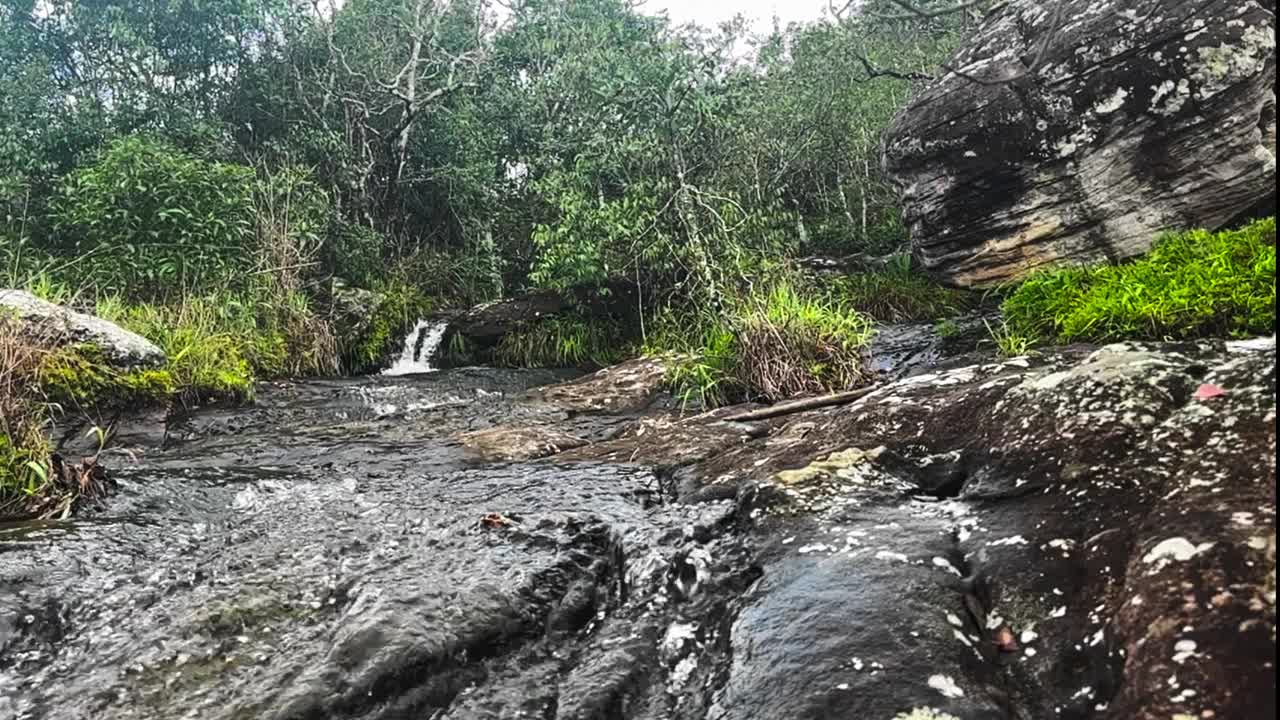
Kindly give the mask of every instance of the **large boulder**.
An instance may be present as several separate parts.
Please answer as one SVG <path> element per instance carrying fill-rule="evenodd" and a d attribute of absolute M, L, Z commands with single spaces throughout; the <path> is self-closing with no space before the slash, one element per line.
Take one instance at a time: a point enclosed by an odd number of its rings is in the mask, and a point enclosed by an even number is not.
<path fill-rule="evenodd" d="M 1040 718 L 1087 720 L 1258 719 L 1275 715 L 1275 344 L 1272 338 L 1246 343 L 1132 344 L 1052 350 L 1043 356 L 959 367 L 893 381 L 850 404 L 776 418 L 766 436 L 715 416 L 648 418 L 629 433 L 556 456 L 558 462 L 634 462 L 653 467 L 682 501 L 736 498 L 736 526 L 753 538 L 760 578 L 739 598 L 729 622 L 699 616 L 688 653 L 671 661 L 693 669 L 670 675 L 689 718 L 856 718 L 860 720 Z"/>
<path fill-rule="evenodd" d="M 1044 266 L 1123 259 L 1143 253 L 1162 231 L 1193 226 L 1217 228 L 1264 203 L 1275 204 L 1276 130 L 1274 2 L 1251 0 L 1158 0 L 1136 4 L 1119 0 L 1014 0 L 999 5 L 935 80 L 900 112 L 885 138 L 885 170 L 900 187 L 915 253 L 929 272 L 958 286 L 985 286 L 1016 279 Z"/>
<path fill-rule="evenodd" d="M 35 342 L 56 347 L 90 344 L 100 351 L 104 360 L 114 366 L 125 369 L 159 367 L 166 362 L 165 352 L 145 338 L 101 318 L 73 310 L 41 299 L 25 291 L 0 288 L 0 313 L 15 316 L 22 327 L 22 332 Z"/>

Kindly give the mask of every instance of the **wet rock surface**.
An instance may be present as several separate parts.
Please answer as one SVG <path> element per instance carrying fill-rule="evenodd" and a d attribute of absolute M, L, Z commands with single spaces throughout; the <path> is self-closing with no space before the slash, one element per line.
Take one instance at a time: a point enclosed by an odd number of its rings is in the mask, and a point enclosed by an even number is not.
<path fill-rule="evenodd" d="M 995 285 L 1050 265 L 1111 261 L 1141 254 L 1163 230 L 1223 226 L 1260 204 L 1274 212 L 1276 161 L 1275 60 L 1275 3 L 1256 0 L 1156 0 L 1135 3 L 1118 0 L 1070 0 L 1052 3 L 1018 0 L 998 5 L 935 81 L 901 110 L 886 138 L 885 167 L 901 188 L 915 253 L 927 270 L 960 286 Z"/>
<path fill-rule="evenodd" d="M 120 368 L 127 369 L 163 366 L 166 359 L 162 350 L 150 341 L 101 318 L 73 310 L 41 299 L 23 290 L 0 289 L 0 314 L 15 315 L 24 330 L 35 342 L 56 347 L 89 344 L 101 352 L 104 360 Z"/>
<path fill-rule="evenodd" d="M 302 383 L 264 387 L 254 409 L 206 409 L 170 422 L 161 447 L 142 431 L 106 456 L 122 489 L 106 512 L 71 522 L 15 525 L 0 531 L 0 718 L 838 718 L 882 720 L 901 718 L 1270 718 L 1275 711 L 1275 347 L 1267 342 L 1230 349 L 1219 343 L 1078 348 L 1038 357 L 937 368 L 892 381 L 851 404 L 751 423 L 731 422 L 732 409 L 685 417 L 656 403 L 588 403 L 590 386 L 615 395 L 620 372 L 530 391 L 564 376 L 467 369 L 420 377 Z M 513 427 L 559 432 L 587 443 L 538 460 L 469 453 L 464 439 Z"/>

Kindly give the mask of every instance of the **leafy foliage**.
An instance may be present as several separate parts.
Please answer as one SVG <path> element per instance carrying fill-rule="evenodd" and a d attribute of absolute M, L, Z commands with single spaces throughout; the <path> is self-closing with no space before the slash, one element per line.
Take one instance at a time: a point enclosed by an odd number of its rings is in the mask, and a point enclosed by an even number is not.
<path fill-rule="evenodd" d="M 76 170 L 64 180 L 52 205 L 52 220 L 58 236 L 56 251 L 75 258 L 76 273 L 106 292 L 126 293 L 132 297 L 153 298 L 188 290 L 200 290 L 241 279 L 249 269 L 254 224 L 252 171 L 244 167 L 201 160 L 164 145 L 136 137 L 113 142 L 94 163 Z"/>
<path fill-rule="evenodd" d="M 1274 334 L 1275 328 L 1276 219 L 1268 218 L 1236 230 L 1213 232 L 1197 230 L 1169 235 L 1158 241 L 1149 255 L 1128 264 L 1050 271 L 1027 280 L 1005 300 L 1002 307 L 1010 330 L 1019 336 L 1056 341 L 1185 338 L 1208 335 Z"/>

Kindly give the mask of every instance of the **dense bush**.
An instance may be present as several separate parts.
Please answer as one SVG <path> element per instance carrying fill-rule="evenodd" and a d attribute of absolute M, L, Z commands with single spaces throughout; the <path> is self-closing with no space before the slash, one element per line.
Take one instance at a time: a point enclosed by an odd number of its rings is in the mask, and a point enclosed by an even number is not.
<path fill-rule="evenodd" d="M 324 247 L 323 259 L 325 271 L 348 282 L 357 287 L 368 288 L 376 286 L 383 271 L 383 260 L 381 256 L 384 239 L 378 232 L 364 225 L 337 222 L 333 228 L 329 240 Z"/>
<path fill-rule="evenodd" d="M 254 175 L 250 168 L 200 159 L 156 141 L 131 136 L 111 143 L 92 164 L 79 168 L 65 178 L 52 204 L 52 222 L 57 234 L 56 251 L 73 260 L 75 276 L 103 291 L 122 293 L 134 298 L 159 298 L 241 281 L 252 265 L 254 230 Z"/>
<path fill-rule="evenodd" d="M 1269 218 L 1235 230 L 1215 232 L 1196 230 L 1168 235 L 1160 239 L 1147 256 L 1126 264 L 1066 269 L 1042 273 L 1021 284 L 1003 303 L 1007 334 L 1038 340 L 1055 341 L 1185 338 L 1209 335 L 1274 334 L 1275 330 L 1276 218 Z"/>

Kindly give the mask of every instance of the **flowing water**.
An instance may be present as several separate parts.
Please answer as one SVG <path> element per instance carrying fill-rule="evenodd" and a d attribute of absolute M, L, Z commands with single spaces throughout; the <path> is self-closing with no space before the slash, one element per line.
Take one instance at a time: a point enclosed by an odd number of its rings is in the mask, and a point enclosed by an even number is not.
<path fill-rule="evenodd" d="M 588 437 L 610 431 L 608 421 L 577 417 L 517 398 L 524 389 L 565 378 L 563 373 L 468 369 L 416 376 L 265 385 L 253 408 L 207 409 L 169 421 L 162 442 L 109 450 L 105 457 L 121 489 L 104 510 L 72 521 L 17 524 L 0 528 L 0 718 L 57 720 L 129 718 L 385 718 L 614 717 L 619 693 L 634 682 L 635 653 L 654 652 L 656 640 L 638 650 L 636 637 L 660 634 L 668 559 L 681 548 L 682 529 L 699 523 L 708 510 L 667 504 L 658 477 L 635 466 L 538 463 L 478 467 L 452 437 L 504 421 L 563 421 Z M 434 332 L 426 326 L 419 363 Z"/>
<path fill-rule="evenodd" d="M 419 320 L 410 333 L 406 336 L 405 343 L 400 355 L 390 367 L 383 371 L 384 375 L 394 376 L 431 373 L 437 370 L 432 363 L 441 345 L 449 325 L 446 320 Z"/>
<path fill-rule="evenodd" d="M 527 390 L 573 378 L 570 372 L 469 369 L 262 385 L 250 408 L 207 407 L 158 421 L 140 416 L 122 426 L 102 459 L 120 485 L 105 507 L 71 520 L 0 525 L 0 720 L 518 720 L 898 720 L 909 717 L 985 720 L 1100 720 L 1122 677 L 1123 659 L 1100 626 L 1107 590 L 1125 583 L 1125 555 L 1059 553 L 1106 527 L 1128 527 L 1131 486 L 1112 482 L 1023 488 L 1027 461 L 1089 445 L 1063 436 L 1055 422 L 1024 423 L 1042 403 L 997 401 L 1011 388 L 1039 388 L 1050 401 L 1084 404 L 1065 390 L 1070 374 L 1017 359 L 911 376 L 886 389 L 881 400 L 784 419 L 771 430 L 713 413 L 677 419 L 654 405 L 570 402 L 585 386 L 616 400 L 640 377 L 620 367 L 549 393 Z M 487 462 L 467 444 L 478 437 L 512 450 L 538 437 L 587 441 L 588 445 L 537 461 Z M 954 451 L 978 432 L 1002 438 L 1007 427 L 1020 427 L 1035 455 L 1012 457 Z M 1014 656 L 988 641 L 997 610 L 1017 619 L 1024 651 Z M 1114 392 L 1127 398 L 1149 391 L 1151 412 L 1172 412 L 1174 395 L 1138 378 Z M 406 359 L 429 366 L 435 326 L 422 323 L 407 342 Z M 911 332 L 887 336 L 887 348 L 918 359 Z M 1071 391 L 1096 393 L 1094 366 Z M 1274 349 L 1266 375 L 1274 398 Z"/>

